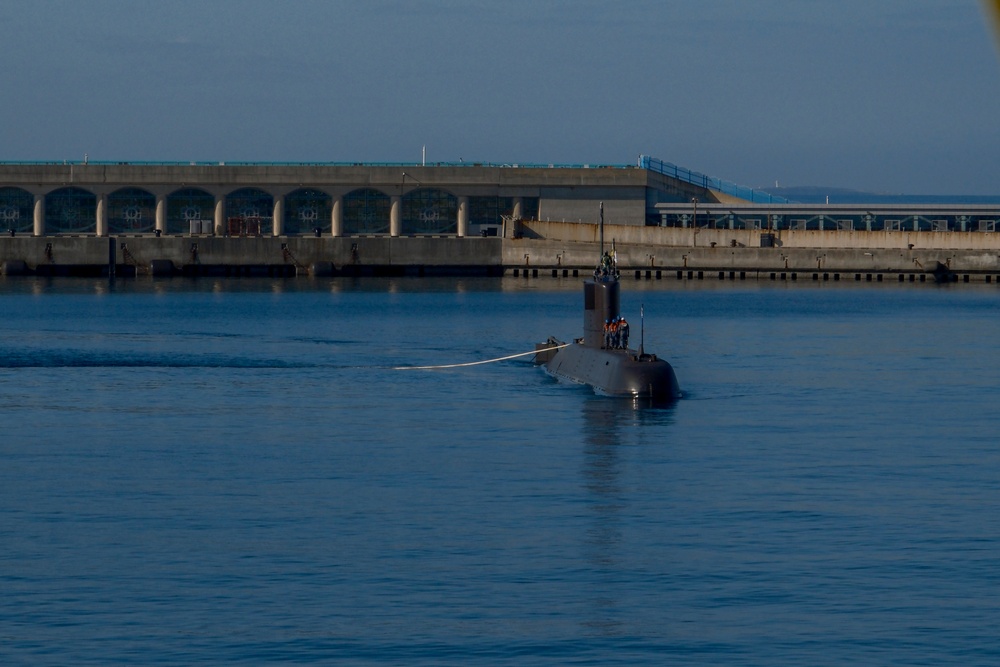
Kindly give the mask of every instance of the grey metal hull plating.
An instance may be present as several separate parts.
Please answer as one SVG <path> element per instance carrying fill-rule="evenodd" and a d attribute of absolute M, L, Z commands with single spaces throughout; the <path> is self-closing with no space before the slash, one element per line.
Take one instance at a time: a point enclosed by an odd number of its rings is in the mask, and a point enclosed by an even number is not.
<path fill-rule="evenodd" d="M 579 342 L 560 349 L 544 364 L 547 371 L 552 376 L 592 386 L 596 393 L 610 396 L 672 399 L 680 397 L 680 390 L 674 371 L 669 363 L 652 355 L 640 355 L 634 350 L 612 350 L 590 347 Z"/>

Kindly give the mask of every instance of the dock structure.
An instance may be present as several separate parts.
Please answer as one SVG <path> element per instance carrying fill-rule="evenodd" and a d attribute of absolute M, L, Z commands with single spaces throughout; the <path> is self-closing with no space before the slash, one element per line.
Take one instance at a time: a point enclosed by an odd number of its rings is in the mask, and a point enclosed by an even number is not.
<path fill-rule="evenodd" d="M 539 165 L 464 163 L 415 164 L 137 163 L 78 162 L 56 163 L 0 163 L 0 231 L 36 236 L 209 235 L 224 237 L 259 236 L 382 236 L 449 235 L 458 237 L 502 234 L 504 220 L 525 219 L 571 221 L 588 221 L 602 200 L 611 222 L 642 226 L 652 223 L 653 205 L 663 202 L 683 202 L 695 197 L 708 201 L 736 200 L 721 190 L 715 191 L 697 174 L 640 158 L 635 165 Z"/>
<path fill-rule="evenodd" d="M 0 163 L 0 272 L 5 274 L 76 275 L 294 275 L 447 274 L 572 276 L 592 269 L 599 206 L 603 203 L 609 241 L 614 238 L 623 274 L 637 277 L 815 279 L 953 278 L 994 282 L 1000 277 L 1000 204 L 858 205 L 798 204 L 641 155 L 634 165 L 544 165 L 461 163 L 418 164 L 160 163 L 58 162 Z"/>

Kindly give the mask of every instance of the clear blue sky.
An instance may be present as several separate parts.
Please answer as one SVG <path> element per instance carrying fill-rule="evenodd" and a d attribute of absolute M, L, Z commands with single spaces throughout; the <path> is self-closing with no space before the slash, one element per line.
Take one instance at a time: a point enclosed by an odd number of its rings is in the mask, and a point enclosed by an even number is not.
<path fill-rule="evenodd" d="M 633 163 L 641 153 L 753 187 L 815 185 L 907 194 L 1000 194 L 1000 60 L 978 0 L 487 0 L 86 0 L 0 1 L 0 45 L 0 159 L 171 160 L 352 161 L 419 161 L 425 144 L 429 161 Z"/>

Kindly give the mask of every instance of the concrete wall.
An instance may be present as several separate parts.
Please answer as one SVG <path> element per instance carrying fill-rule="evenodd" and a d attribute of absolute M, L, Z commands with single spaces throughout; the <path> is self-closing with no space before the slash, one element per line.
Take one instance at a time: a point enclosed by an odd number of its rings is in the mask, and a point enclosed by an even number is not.
<path fill-rule="evenodd" d="M 667 227 L 641 227 L 622 225 L 605 225 L 605 239 L 609 245 L 614 238 L 618 243 L 689 248 L 720 246 L 727 247 L 760 247 L 762 236 L 773 233 L 773 242 L 776 248 L 872 249 L 897 249 L 924 248 L 966 250 L 1000 251 L 1000 233 L 962 232 L 919 232 L 893 231 L 889 232 L 795 230 L 774 231 L 750 230 L 703 229 Z M 596 242 L 599 235 L 598 225 L 547 221 L 523 223 L 526 237 L 554 240 L 581 242 Z"/>
<path fill-rule="evenodd" d="M 540 189 L 539 220 L 547 220 L 597 224 L 600 218 L 600 202 L 604 203 L 604 217 L 606 222 L 621 225 L 644 226 L 646 222 L 646 195 L 645 188 L 639 187 L 612 188 L 608 187 L 563 187 Z"/>
<path fill-rule="evenodd" d="M 772 272 L 794 272 L 931 273 L 943 267 L 953 272 L 1000 273 L 1000 254 L 978 250 L 914 249 L 886 249 L 863 252 L 850 249 L 715 247 L 684 248 L 616 243 L 619 267 L 624 274 L 635 271 Z M 597 243 L 567 242 L 548 240 L 522 239 L 509 241 L 503 247 L 503 263 L 510 269 L 550 271 L 563 269 L 578 270 L 588 274 L 598 264 L 599 252 Z"/>
<path fill-rule="evenodd" d="M 446 189 L 461 189 L 463 193 L 489 195 L 517 196 L 537 196 L 542 187 L 562 187 L 646 188 L 650 172 L 634 167 L 599 168 L 523 168 L 508 166 L 459 167 L 406 165 L 392 166 L 362 165 L 348 166 L 298 165 L 177 165 L 155 164 L 123 165 L 93 164 L 0 164 L 0 186 L 17 186 L 36 193 L 66 186 L 97 187 L 109 191 L 122 187 L 135 186 L 154 191 L 159 185 L 171 191 L 180 187 L 196 187 L 208 190 L 228 191 L 250 186 L 291 190 L 300 187 L 340 186 L 347 191 L 360 187 L 375 187 L 386 190 L 425 186 Z"/>
<path fill-rule="evenodd" d="M 425 237 L 274 238 L 144 237 L 32 237 L 0 238 L 0 262 L 8 273 L 20 267 L 35 273 L 64 273 L 76 266 L 87 268 L 89 273 L 107 271 L 109 256 L 117 267 L 135 267 L 138 274 L 148 273 L 154 265 L 194 274 L 222 268 L 269 267 L 284 275 L 309 273 L 320 264 L 342 272 L 456 273 L 495 274 L 504 271 L 575 271 L 587 276 L 599 262 L 599 244 L 595 242 L 528 239 Z M 979 249 L 909 248 L 873 249 L 771 247 L 679 247 L 615 242 L 621 272 L 743 272 L 759 273 L 786 272 L 930 273 L 941 270 L 1000 276 L 1000 252 Z"/>
<path fill-rule="evenodd" d="M 104 266 L 108 265 L 111 238 L 79 237 L 56 239 L 30 237 L 0 237 L 0 262 L 23 261 L 32 269 L 38 266 L 52 265 L 83 266 Z"/>
<path fill-rule="evenodd" d="M 320 238 L 309 237 L 283 238 L 159 237 L 144 236 L 140 237 L 65 237 L 43 238 L 30 237 L 0 238 L 0 263 L 24 262 L 31 271 L 42 272 L 59 267 L 107 267 L 111 256 L 117 265 L 140 267 L 140 273 L 146 272 L 154 261 L 170 261 L 176 269 L 204 267 L 288 267 L 303 272 L 316 263 L 331 263 L 338 269 L 345 267 L 370 268 L 464 268 L 474 272 L 501 267 L 501 238 L 452 238 L 390 237 Z"/>
<path fill-rule="evenodd" d="M 607 222 L 645 226 L 648 202 L 660 201 L 660 188 L 669 187 L 663 176 L 635 167 L 567 168 L 563 167 L 370 165 L 338 166 L 311 165 L 207 165 L 123 164 L 0 164 L 0 187 L 18 187 L 37 197 L 41 206 L 34 232 L 42 236 L 53 231 L 44 229 L 44 196 L 63 187 L 80 187 L 96 196 L 98 209 L 94 211 L 94 235 L 105 235 L 107 210 L 105 197 L 123 188 L 137 187 L 157 197 L 157 213 L 161 231 L 167 231 L 166 197 L 182 188 L 199 188 L 217 199 L 216 233 L 223 234 L 225 196 L 245 187 L 258 188 L 274 198 L 273 206 L 274 228 L 263 233 L 281 235 L 282 198 L 298 188 L 316 189 L 331 196 L 335 208 L 340 197 L 360 188 L 374 188 L 391 197 L 400 197 L 419 188 L 438 188 L 459 197 L 490 196 L 539 199 L 539 215 L 542 219 L 598 222 L 599 202 L 604 201 Z"/>

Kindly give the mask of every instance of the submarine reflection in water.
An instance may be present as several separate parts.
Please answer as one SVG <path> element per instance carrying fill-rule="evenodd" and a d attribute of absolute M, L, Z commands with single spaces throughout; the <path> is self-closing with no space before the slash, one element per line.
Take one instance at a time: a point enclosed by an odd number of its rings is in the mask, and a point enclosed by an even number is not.
<path fill-rule="evenodd" d="M 622 345 L 616 345 L 607 334 L 607 325 L 620 320 L 620 285 L 617 268 L 606 254 L 593 279 L 584 282 L 584 336 L 567 345 L 551 336 L 545 343 L 536 344 L 535 363 L 542 364 L 550 375 L 558 378 L 589 385 L 599 394 L 620 397 L 636 397 L 669 400 L 679 398 L 681 394 L 674 370 L 668 362 L 644 351 L 641 343 L 638 350 L 628 348 L 626 339 Z"/>

